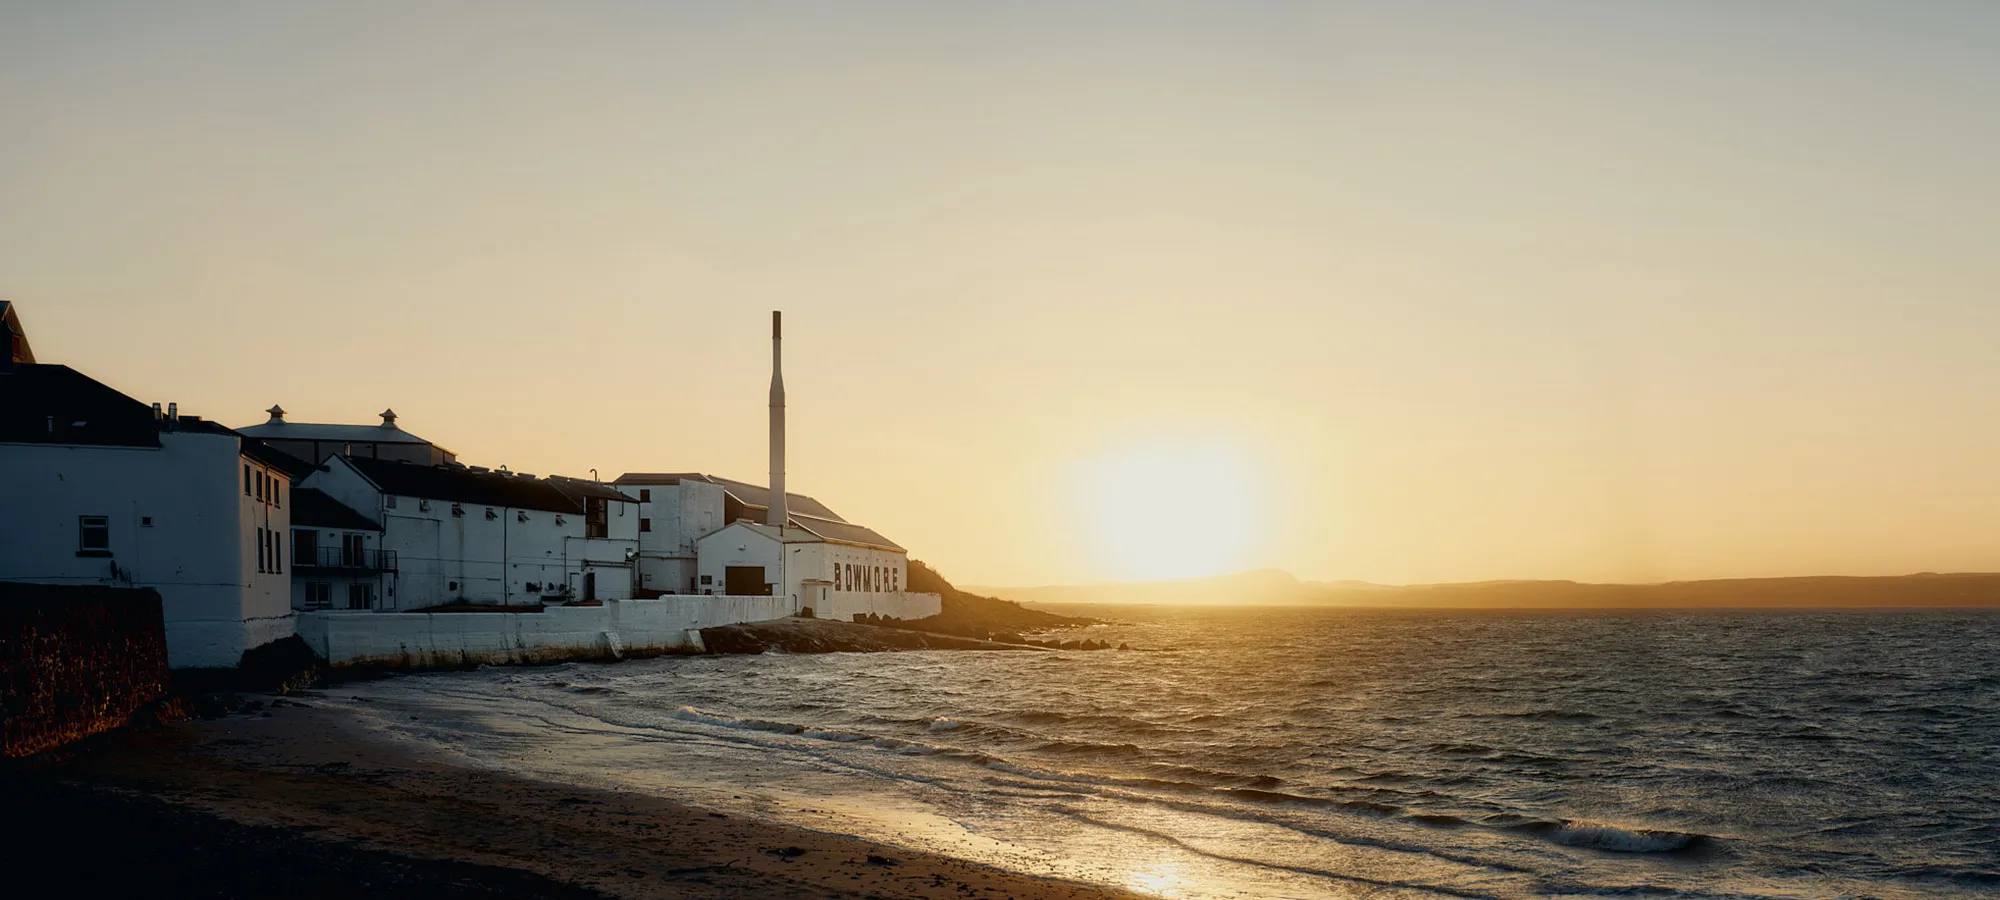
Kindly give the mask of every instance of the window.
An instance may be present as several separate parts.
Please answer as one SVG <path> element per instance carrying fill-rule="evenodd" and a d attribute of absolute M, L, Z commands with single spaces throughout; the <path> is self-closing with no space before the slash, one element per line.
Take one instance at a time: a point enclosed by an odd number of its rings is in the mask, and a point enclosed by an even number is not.
<path fill-rule="evenodd" d="M 257 572 L 266 572 L 266 551 L 267 543 L 265 529 L 259 527 L 256 536 L 257 551 Z"/>
<path fill-rule="evenodd" d="M 246 463 L 243 467 L 244 483 L 244 492 L 245 496 L 252 496 L 252 467 Z"/>
<path fill-rule="evenodd" d="M 650 518 L 645 518 L 643 517 L 639 519 L 638 531 L 643 533 L 651 531 Z"/>
<path fill-rule="evenodd" d="M 353 583 L 348 585 L 348 609 L 355 610 L 366 610 L 374 607 L 374 585 L 366 583 Z"/>
<path fill-rule="evenodd" d="M 585 538 L 604 538 L 608 536 L 608 502 L 602 498 L 586 498 L 586 515 Z"/>
<path fill-rule="evenodd" d="M 306 609 L 327 609 L 331 607 L 331 585 L 326 583 L 310 583 L 307 587 Z"/>
<path fill-rule="evenodd" d="M 271 544 L 270 553 L 271 564 L 273 573 L 282 573 L 282 543 L 277 532 L 271 531 L 268 536 Z"/>
<path fill-rule="evenodd" d="M 271 482 L 270 489 L 270 495 L 272 503 L 275 507 L 282 507 L 282 481 L 274 477 Z"/>
<path fill-rule="evenodd" d="M 108 516 L 79 516 L 79 533 L 78 556 L 110 556 Z"/>
<path fill-rule="evenodd" d="M 256 490 L 255 497 L 260 501 L 264 499 L 265 493 L 265 474 L 261 471 L 256 471 Z"/>
<path fill-rule="evenodd" d="M 650 502 L 651 498 L 649 489 L 641 489 L 639 492 L 639 498 L 641 502 Z"/>
<path fill-rule="evenodd" d="M 397 498 L 393 495 L 385 495 L 383 499 L 383 504 L 384 508 L 391 509 L 397 508 Z"/>
<path fill-rule="evenodd" d="M 293 558 L 296 566 L 298 559 L 306 559 L 309 566 L 315 565 L 318 560 L 317 547 L 318 535 L 316 530 L 306 529 L 297 529 L 292 532 L 293 548 Z"/>
<path fill-rule="evenodd" d="M 152 516 L 143 516 L 140 523 L 142 527 L 152 527 L 154 523 Z"/>

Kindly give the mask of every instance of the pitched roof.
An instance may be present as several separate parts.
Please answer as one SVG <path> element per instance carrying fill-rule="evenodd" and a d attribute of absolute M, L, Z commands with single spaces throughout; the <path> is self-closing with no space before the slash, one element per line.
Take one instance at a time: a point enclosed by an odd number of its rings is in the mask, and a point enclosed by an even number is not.
<path fill-rule="evenodd" d="M 870 528 L 842 521 L 834 521 L 805 516 L 790 516 L 791 525 L 810 531 L 828 541 L 859 545 L 901 552 L 906 552 L 904 548 Z"/>
<path fill-rule="evenodd" d="M 701 473 L 626 473 L 615 480 L 613 484 L 642 486 L 679 484 L 683 481 L 698 481 L 719 485 L 746 507 L 768 510 L 771 494 L 767 487 Z M 787 491 L 788 512 L 805 514 L 816 518 L 840 522 L 846 521 L 832 510 L 811 497 Z"/>
<path fill-rule="evenodd" d="M 0 374 L 0 442 L 142 447 L 159 447 L 158 430 L 150 407 L 64 365 L 18 364 Z"/>
<path fill-rule="evenodd" d="M 294 440 L 336 443 L 418 444 L 436 446 L 432 442 L 394 426 L 302 423 L 280 422 L 263 423 L 237 428 L 238 433 L 267 440 Z"/>
<path fill-rule="evenodd" d="M 584 497 L 592 497 L 625 502 L 637 502 L 631 498 L 592 482 L 582 482 L 577 479 L 562 479 L 561 487 L 552 480 L 530 476 L 476 471 L 454 464 L 436 466 L 361 457 L 341 457 L 384 493 L 471 504 L 581 514 L 585 511 Z M 596 489 L 579 488 L 578 483 L 589 485 Z"/>
<path fill-rule="evenodd" d="M 781 537 L 777 528 L 760 522 L 741 520 L 730 524 L 745 528 L 769 538 L 776 539 L 788 544 L 829 542 L 854 545 L 897 552 L 907 551 L 874 531 L 847 523 L 836 523 L 815 519 L 794 517 Z"/>
<path fill-rule="evenodd" d="M 0 373 L 0 442 L 159 448 L 161 428 L 151 407 L 64 365 L 20 364 Z M 306 461 L 280 451 L 218 423 L 191 416 L 180 416 L 172 430 L 236 437 L 241 454 L 296 479 L 310 473 L 314 467 Z"/>
<path fill-rule="evenodd" d="M 292 491 L 291 525 L 298 526 L 378 531 L 382 530 L 381 526 L 365 515 L 338 501 L 320 490 L 312 488 L 298 488 Z"/>
<path fill-rule="evenodd" d="M 637 498 L 625 494 L 599 482 L 565 476 L 549 476 L 545 479 L 560 491 L 581 502 L 581 498 L 589 497 L 614 501 L 637 503 Z"/>

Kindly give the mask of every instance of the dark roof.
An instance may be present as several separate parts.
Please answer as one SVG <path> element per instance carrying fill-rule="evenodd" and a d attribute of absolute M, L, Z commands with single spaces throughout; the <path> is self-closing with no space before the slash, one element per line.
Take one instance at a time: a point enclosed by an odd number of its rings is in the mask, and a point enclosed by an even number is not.
<path fill-rule="evenodd" d="M 159 447 L 158 430 L 150 407 L 64 365 L 18 364 L 0 372 L 0 442 L 145 447 Z"/>
<path fill-rule="evenodd" d="M 318 468 L 304 459 L 279 450 L 257 439 L 239 436 L 241 441 L 241 452 L 243 456 L 282 472 L 295 481 L 305 478 Z"/>
<path fill-rule="evenodd" d="M 620 502 L 638 503 L 637 498 L 625 494 L 599 482 L 562 476 L 548 476 L 546 480 L 559 490 L 580 502 L 581 498 L 590 497 Z"/>
<path fill-rule="evenodd" d="M 577 479 L 563 479 L 560 488 L 553 480 L 495 472 L 479 472 L 454 464 L 436 466 L 361 457 L 341 457 L 384 493 L 471 504 L 581 514 L 585 511 L 582 497 L 591 496 L 636 503 L 632 498 L 591 482 L 583 482 Z M 591 485 L 599 490 L 583 490 L 578 484 Z"/>
<path fill-rule="evenodd" d="M 707 481 L 708 477 L 699 473 L 626 473 L 615 480 L 613 484 L 654 486 L 665 485 L 678 485 L 682 480 Z"/>
<path fill-rule="evenodd" d="M 318 489 L 308 488 L 297 488 L 292 491 L 291 525 L 297 526 L 379 531 L 383 529 L 365 515 L 341 503 Z"/>
<path fill-rule="evenodd" d="M 672 485 L 687 481 L 701 481 L 719 485 L 746 507 L 767 511 L 770 500 L 770 492 L 768 488 L 734 480 L 700 473 L 628 473 L 619 477 L 614 483 L 622 485 Z M 811 497 L 787 491 L 788 512 L 836 522 L 845 522 L 838 514 Z"/>
<path fill-rule="evenodd" d="M 44 443 L 104 446 L 160 447 L 161 424 L 154 419 L 153 408 L 63 365 L 21 364 L 0 372 L 0 443 Z M 275 469 L 295 480 L 313 472 L 313 465 L 213 421 L 180 415 L 171 430 L 236 437 L 241 455 Z"/>
<path fill-rule="evenodd" d="M 805 516 L 794 515 L 789 518 L 792 525 L 809 531 L 829 541 L 861 545 L 899 551 L 906 549 L 879 533 L 866 527 L 842 521 L 834 521 Z"/>
<path fill-rule="evenodd" d="M 731 526 L 741 526 L 770 538 L 781 540 L 786 543 L 811 543 L 826 542 L 856 545 L 905 553 L 904 549 L 869 529 L 845 523 L 831 523 L 824 520 L 794 518 L 790 520 L 789 528 L 781 534 L 778 530 L 764 523 L 748 520 L 735 521 Z"/>
<path fill-rule="evenodd" d="M 280 421 L 263 423 L 237 428 L 239 433 L 266 440 L 286 440 L 317 441 L 327 443 L 348 443 L 407 444 L 437 446 L 432 442 L 394 426 L 298 423 Z"/>
<path fill-rule="evenodd" d="M 280 450 L 254 438 L 247 437 L 232 429 L 218 423 L 190 416 L 181 416 L 177 431 L 226 435 L 238 438 L 240 455 L 279 471 L 295 482 L 316 470 L 315 466 L 303 459 Z"/>

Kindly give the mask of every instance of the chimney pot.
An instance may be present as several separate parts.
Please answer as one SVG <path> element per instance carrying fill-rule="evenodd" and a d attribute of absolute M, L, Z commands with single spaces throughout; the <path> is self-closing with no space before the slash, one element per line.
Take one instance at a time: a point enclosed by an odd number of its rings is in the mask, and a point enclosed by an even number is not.
<path fill-rule="evenodd" d="M 279 405 L 275 404 L 266 411 L 271 416 L 266 424 L 284 424 L 285 410 Z"/>

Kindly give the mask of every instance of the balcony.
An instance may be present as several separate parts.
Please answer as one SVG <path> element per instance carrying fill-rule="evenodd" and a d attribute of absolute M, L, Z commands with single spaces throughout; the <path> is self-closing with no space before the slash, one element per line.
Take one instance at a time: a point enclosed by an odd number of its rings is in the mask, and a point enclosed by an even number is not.
<path fill-rule="evenodd" d="M 295 568 L 330 572 L 337 571 L 374 573 L 398 571 L 397 552 L 393 550 L 322 547 L 315 550 L 310 559 L 294 559 Z"/>

